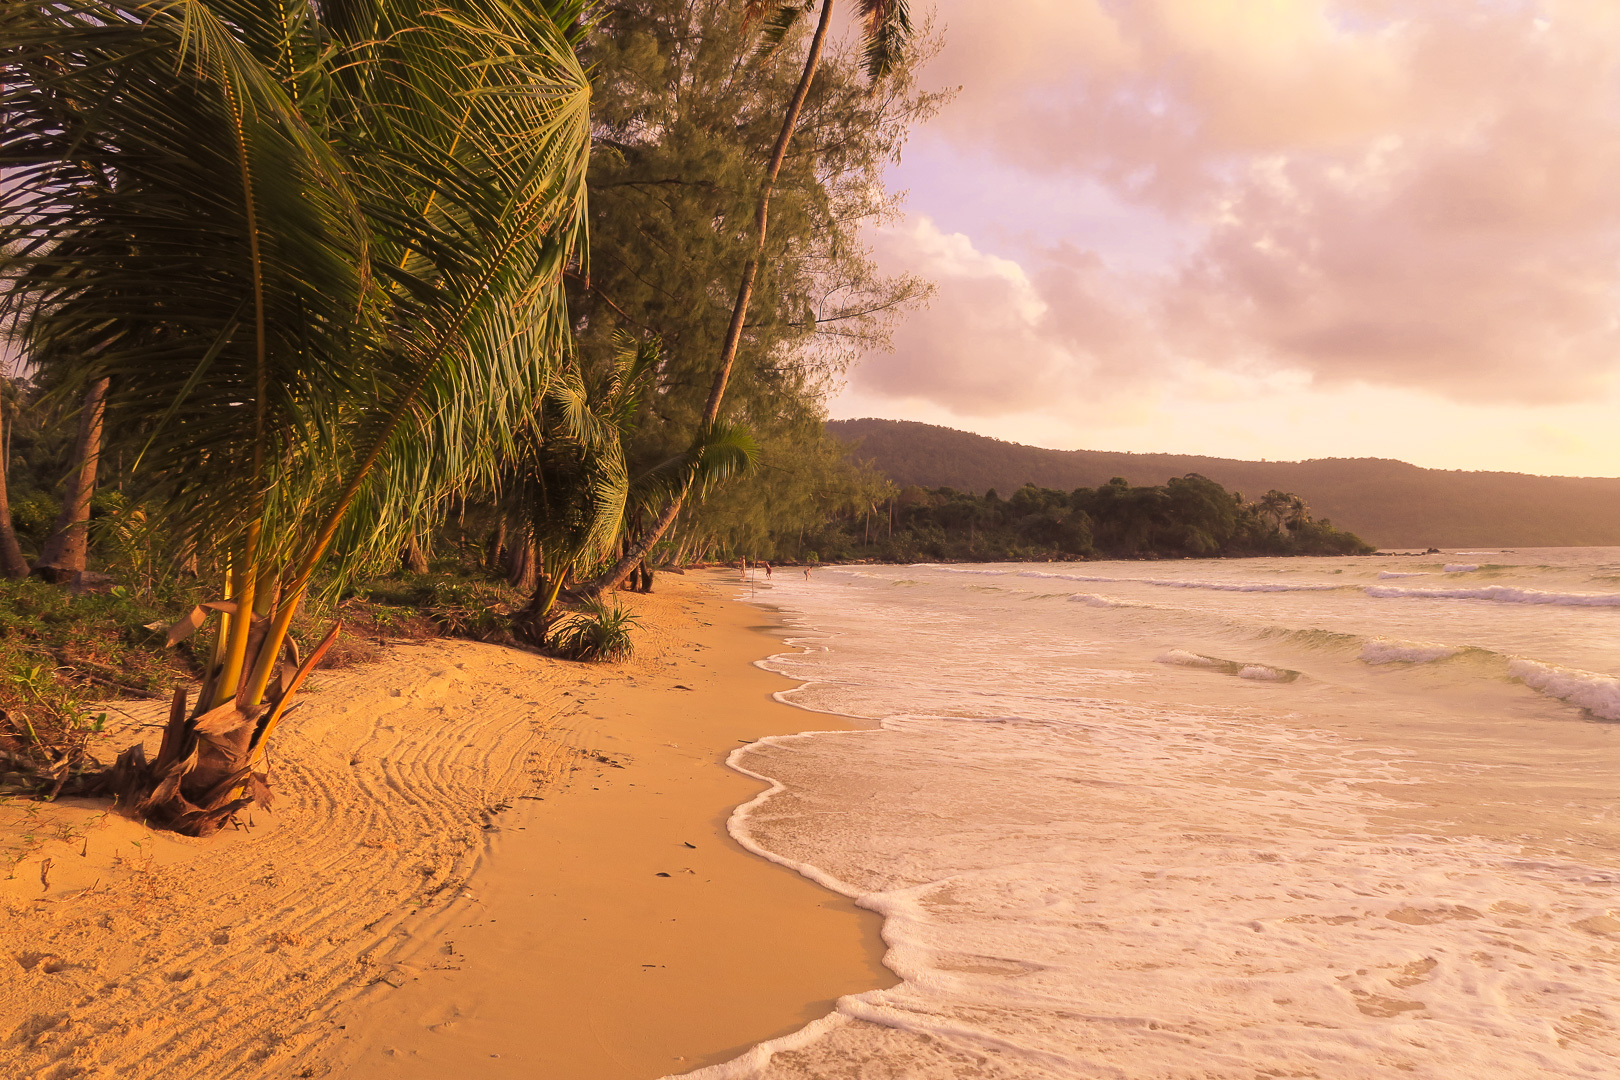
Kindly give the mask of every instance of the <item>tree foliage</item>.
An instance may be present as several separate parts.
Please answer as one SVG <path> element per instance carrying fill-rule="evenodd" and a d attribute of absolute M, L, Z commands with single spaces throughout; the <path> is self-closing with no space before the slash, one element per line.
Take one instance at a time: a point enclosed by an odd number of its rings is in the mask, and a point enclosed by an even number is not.
<path fill-rule="evenodd" d="M 802 73 L 789 59 L 801 29 L 790 33 L 774 62 L 758 62 L 755 36 L 740 5 L 719 1 L 644 0 L 604 5 L 585 54 L 594 75 L 590 274 L 569 282 L 577 340 L 586 365 L 609 363 L 616 333 L 656 334 L 664 350 L 655 385 L 628 443 L 631 458 L 647 468 L 694 445 L 717 372 L 740 278 L 753 251 L 753 226 L 762 170 L 780 133 L 784 106 Z M 868 79 L 859 42 L 831 49 L 817 68 L 772 193 L 765 249 L 726 393 L 726 418 L 745 427 L 759 444 L 762 468 L 718 497 L 730 504 L 751 499 L 780 503 L 786 478 L 799 477 L 798 502 L 826 481 L 802 466 L 812 458 L 837 471 L 837 454 L 821 429 L 824 400 L 838 374 L 859 350 L 885 345 L 892 318 L 927 296 L 927 284 L 911 276 L 882 276 L 875 268 L 862 232 L 894 215 L 898 204 L 882 184 L 882 169 L 897 158 L 908 127 L 936 109 L 942 97 L 918 89 L 914 72 L 930 46 L 911 50 L 876 84 Z M 684 505 L 668 550 L 685 546 L 693 533 L 721 531 L 701 505 Z"/>
<path fill-rule="evenodd" d="M 1302 499 L 1275 491 L 1252 503 L 1200 474 L 1189 474 L 1158 485 L 1132 485 L 1120 477 L 1100 486 L 1066 492 L 1025 484 L 1004 500 L 991 488 L 982 497 L 948 488 L 905 487 L 888 506 L 847 510 L 810 535 L 802 550 L 817 550 L 822 558 L 878 557 L 903 560 L 924 558 L 981 561 L 1062 558 L 1134 558 L 1364 554 L 1373 550 L 1354 535 L 1335 529 L 1327 519 L 1313 520 Z M 1273 510 L 1279 499 L 1290 508 L 1280 519 Z"/>

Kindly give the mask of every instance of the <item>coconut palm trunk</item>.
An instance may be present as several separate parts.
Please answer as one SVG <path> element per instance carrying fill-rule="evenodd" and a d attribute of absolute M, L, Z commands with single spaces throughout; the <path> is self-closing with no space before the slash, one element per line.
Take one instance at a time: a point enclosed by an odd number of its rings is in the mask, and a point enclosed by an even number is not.
<path fill-rule="evenodd" d="M 44 544 L 39 558 L 32 570 L 33 575 L 58 584 L 71 582 L 86 569 L 87 562 L 90 507 L 95 488 L 101 449 L 104 411 L 109 381 L 105 376 L 93 382 L 83 402 L 72 459 L 74 463 L 55 528 Z"/>
<path fill-rule="evenodd" d="M 730 319 L 694 445 L 700 444 L 719 420 L 722 405 L 736 359 L 759 267 L 765 252 L 772 194 L 821 59 L 836 0 L 820 0 L 820 11 L 803 63 L 802 74 L 788 103 L 778 137 L 767 164 L 756 202 L 752 249 L 744 264 Z M 890 74 L 898 62 L 911 27 L 905 0 L 858 0 L 866 51 L 868 75 L 875 80 Z M 649 527 L 610 567 L 581 591 L 588 600 L 618 587 L 643 561 L 676 520 L 694 485 L 689 478 Z M 799 20 L 817 5 L 811 0 L 791 4 L 749 0 L 746 6 L 750 20 L 763 19 L 761 53 L 772 55 Z"/>

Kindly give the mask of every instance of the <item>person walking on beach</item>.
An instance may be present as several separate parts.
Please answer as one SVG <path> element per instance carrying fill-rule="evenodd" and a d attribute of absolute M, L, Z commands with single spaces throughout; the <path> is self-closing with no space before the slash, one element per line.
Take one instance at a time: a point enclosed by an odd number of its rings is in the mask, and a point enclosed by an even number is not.
<path fill-rule="evenodd" d="M 771 565 L 768 561 L 764 561 L 761 565 L 762 565 L 768 580 L 772 577 L 772 569 Z"/>
<path fill-rule="evenodd" d="M 804 567 L 803 572 L 805 580 L 808 581 L 810 578 L 811 569 L 808 565 Z"/>

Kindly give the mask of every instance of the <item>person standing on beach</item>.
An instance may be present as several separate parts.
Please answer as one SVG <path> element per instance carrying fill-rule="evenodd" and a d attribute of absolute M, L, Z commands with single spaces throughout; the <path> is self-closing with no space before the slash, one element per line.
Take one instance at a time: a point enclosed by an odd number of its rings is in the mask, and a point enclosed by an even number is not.
<path fill-rule="evenodd" d="M 763 561 L 761 565 L 763 566 L 767 579 L 770 579 L 772 575 L 772 569 L 771 564 L 767 561 Z"/>

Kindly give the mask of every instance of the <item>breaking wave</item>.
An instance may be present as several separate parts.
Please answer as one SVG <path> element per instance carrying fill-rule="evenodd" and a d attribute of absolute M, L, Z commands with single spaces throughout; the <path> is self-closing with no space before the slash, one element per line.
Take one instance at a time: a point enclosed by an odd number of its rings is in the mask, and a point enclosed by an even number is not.
<path fill-rule="evenodd" d="M 1092 607 L 1109 609 L 1141 607 L 1146 606 L 1127 601 L 1096 594 L 1076 593 L 1069 596 L 1069 602 L 1082 603 Z"/>
<path fill-rule="evenodd" d="M 1452 589 L 1427 589 L 1386 586 L 1365 586 L 1366 595 L 1377 598 L 1472 599 L 1509 603 L 1590 607 L 1620 607 L 1620 594 L 1594 593 L 1556 593 L 1497 585 L 1474 588 Z"/>
<path fill-rule="evenodd" d="M 1393 641 L 1382 639 L 1373 639 L 1363 645 L 1359 659 L 1371 666 L 1397 662 L 1412 663 L 1427 663 L 1450 658 L 1463 652 L 1464 648 L 1437 644 Z"/>
<path fill-rule="evenodd" d="M 1246 679 L 1261 681 L 1291 682 L 1299 678 L 1301 673 L 1294 670 L 1261 664 L 1236 662 L 1180 649 L 1171 649 L 1156 658 L 1156 662 L 1169 665 L 1205 669 Z"/>
<path fill-rule="evenodd" d="M 1584 709 L 1600 719 L 1620 721 L 1620 678 L 1612 677 L 1515 657 L 1508 665 L 1509 674 L 1541 693 Z"/>

